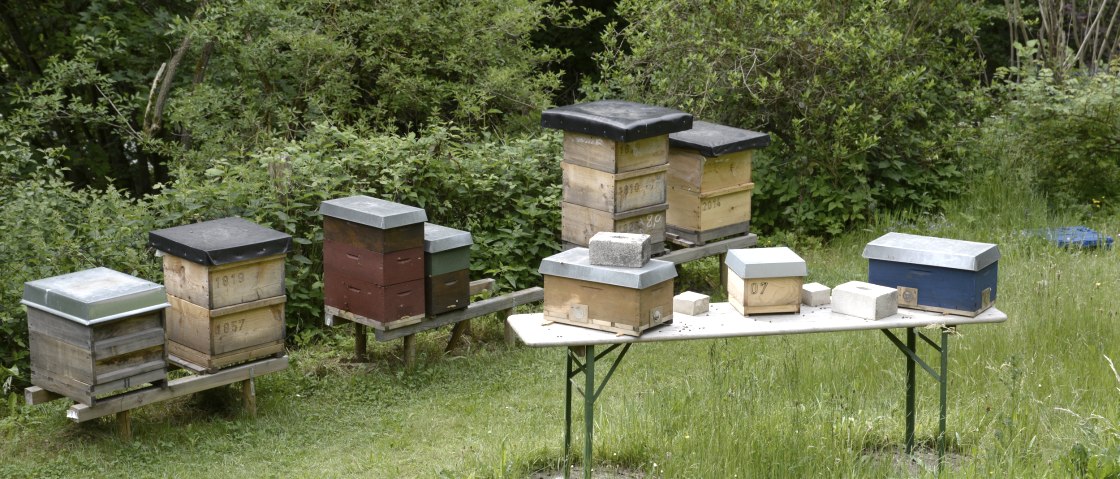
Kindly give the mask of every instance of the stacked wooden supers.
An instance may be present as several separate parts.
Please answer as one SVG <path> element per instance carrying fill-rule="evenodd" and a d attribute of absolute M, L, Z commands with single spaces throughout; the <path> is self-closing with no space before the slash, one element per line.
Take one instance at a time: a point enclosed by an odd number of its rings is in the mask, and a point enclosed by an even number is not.
<path fill-rule="evenodd" d="M 361 195 L 324 201 L 319 208 L 324 220 L 324 288 L 326 323 L 334 325 L 334 316 L 381 330 L 397 328 L 420 322 L 425 317 L 425 290 L 424 223 L 428 217 L 423 209 Z"/>
<path fill-rule="evenodd" d="M 428 315 L 435 315 L 466 308 L 470 301 L 470 250 L 473 240 L 469 232 L 430 223 L 424 223 L 425 304 Z"/>
<path fill-rule="evenodd" d="M 554 108 L 542 113 L 542 126 L 564 130 L 562 229 L 562 239 L 568 247 L 586 246 L 593 235 L 602 231 L 650 235 L 654 254 L 664 251 L 665 215 L 668 208 L 666 180 L 668 169 L 669 134 L 692 128 L 692 116 L 673 109 L 621 101 L 598 101 L 591 103 Z"/>
<path fill-rule="evenodd" d="M 149 245 L 163 253 L 164 280 L 170 305 L 167 316 L 168 353 L 171 361 L 190 370 L 213 371 L 232 365 L 283 353 L 285 333 L 285 259 L 291 243 L 291 236 L 239 218 L 225 218 L 149 232 Z"/>
<path fill-rule="evenodd" d="M 164 288 L 157 284 L 106 268 L 94 268 L 82 271 L 26 283 L 22 303 L 27 306 L 31 361 L 31 383 L 43 389 L 65 396 L 86 405 L 93 405 L 97 400 L 96 396 L 146 383 L 165 383 L 167 371 L 164 324 L 164 310 L 168 305 Z"/>
<path fill-rule="evenodd" d="M 667 231 L 681 240 L 697 245 L 721 238 L 748 233 L 751 213 L 751 196 L 754 184 L 751 175 L 753 149 L 767 147 L 771 141 L 767 134 L 700 121 L 695 121 L 691 130 L 673 133 L 669 136 L 671 149 L 669 154 Z"/>

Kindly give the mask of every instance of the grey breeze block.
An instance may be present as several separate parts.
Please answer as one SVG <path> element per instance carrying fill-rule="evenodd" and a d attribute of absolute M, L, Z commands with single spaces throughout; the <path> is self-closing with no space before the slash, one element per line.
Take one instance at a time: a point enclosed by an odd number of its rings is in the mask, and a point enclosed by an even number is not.
<path fill-rule="evenodd" d="M 802 286 L 801 297 L 802 303 L 808 306 L 817 306 L 826 305 L 830 303 L 831 288 L 819 283 L 814 282 Z"/>
<path fill-rule="evenodd" d="M 833 312 L 850 315 L 869 320 L 876 320 L 897 314 L 898 308 L 897 289 L 858 281 L 851 281 L 834 287 L 832 294 L 832 304 Z"/>
<path fill-rule="evenodd" d="M 679 313 L 694 316 L 708 312 L 710 304 L 710 296 L 699 293 L 690 291 L 686 291 L 673 297 L 673 307 L 674 313 Z"/>
<path fill-rule="evenodd" d="M 592 265 L 641 268 L 651 259 L 651 246 L 650 235 L 633 233 L 599 232 L 589 240 L 589 260 Z"/>

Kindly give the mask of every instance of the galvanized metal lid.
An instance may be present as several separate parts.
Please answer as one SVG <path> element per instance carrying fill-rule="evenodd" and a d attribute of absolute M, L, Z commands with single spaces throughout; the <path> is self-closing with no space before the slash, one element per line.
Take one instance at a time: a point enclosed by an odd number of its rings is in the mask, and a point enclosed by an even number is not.
<path fill-rule="evenodd" d="M 427 218 L 425 210 L 415 207 L 362 195 L 334 199 L 322 202 L 319 210 L 321 214 L 381 229 L 390 229 L 425 222 Z"/>
<path fill-rule="evenodd" d="M 424 223 L 424 248 L 426 253 L 436 253 L 458 248 L 470 246 L 473 242 L 472 236 L 469 232 L 431 223 Z"/>
<path fill-rule="evenodd" d="M 592 265 L 589 260 L 589 252 L 587 248 L 573 248 L 543 259 L 539 270 L 541 274 L 581 280 L 597 283 L 614 285 L 635 289 L 643 289 L 664 282 L 677 276 L 675 265 L 671 262 L 653 259 L 640 268 L 635 268 Z"/>
<path fill-rule="evenodd" d="M 25 283 L 22 304 L 86 325 L 94 324 L 165 308 L 169 306 L 164 286 L 107 268 L 99 267 L 86 270 Z"/>
<path fill-rule="evenodd" d="M 693 126 L 692 115 L 673 109 L 631 102 L 612 100 L 605 100 L 565 106 L 542 111 L 541 122 L 542 127 L 558 129 L 608 138 L 617 141 L 628 142 L 689 129 Z"/>
<path fill-rule="evenodd" d="M 806 263 L 802 258 L 787 247 L 770 247 L 764 248 L 732 249 L 728 250 L 725 263 L 733 272 L 741 278 L 761 278 L 807 276 L 807 270 Z"/>
<path fill-rule="evenodd" d="M 695 150 L 705 157 L 713 157 L 745 150 L 763 148 L 770 144 L 770 136 L 764 133 L 701 121 L 694 121 L 692 129 L 670 134 L 669 138 L 671 147 Z"/>
<path fill-rule="evenodd" d="M 977 271 L 986 267 L 997 261 L 1000 257 L 998 246 L 994 244 L 890 232 L 868 243 L 862 254 L 863 258 L 973 271 Z"/>
<path fill-rule="evenodd" d="M 242 218 L 231 217 L 153 231 L 149 233 L 149 245 L 158 250 L 202 265 L 219 265 L 279 254 L 287 253 L 290 248 L 291 236 L 287 234 L 258 225 Z"/>

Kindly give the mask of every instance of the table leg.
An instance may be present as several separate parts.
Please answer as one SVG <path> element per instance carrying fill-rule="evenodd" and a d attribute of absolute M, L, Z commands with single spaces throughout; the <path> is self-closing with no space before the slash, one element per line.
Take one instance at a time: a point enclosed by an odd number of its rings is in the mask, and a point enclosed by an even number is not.
<path fill-rule="evenodd" d="M 584 446 L 583 469 L 585 479 L 591 479 L 591 473 L 593 461 L 592 456 L 594 413 L 594 403 L 597 395 L 595 386 L 594 369 L 595 357 L 594 346 L 588 345 L 585 349 L 585 357 L 584 372 L 586 381 L 584 395 L 585 442 Z"/>
<path fill-rule="evenodd" d="M 916 361 L 908 355 L 906 357 L 906 389 L 905 406 L 906 410 L 905 415 L 905 450 L 907 455 L 912 455 L 915 441 L 915 417 L 916 413 L 915 409 L 916 387 Z M 916 351 L 916 336 L 913 328 L 907 328 L 906 337 L 906 347 L 911 351 Z"/>
<path fill-rule="evenodd" d="M 570 452 L 571 440 L 572 388 L 573 366 L 573 359 L 571 351 L 566 351 L 565 400 L 565 423 L 564 446 L 564 453 L 563 470 L 565 479 L 569 479 L 571 457 Z"/>
<path fill-rule="evenodd" d="M 943 469 L 946 446 L 947 398 L 948 380 L 948 369 L 949 329 L 943 327 L 941 333 L 940 358 L 940 405 L 939 424 L 938 447 L 938 469 L 939 475 Z"/>

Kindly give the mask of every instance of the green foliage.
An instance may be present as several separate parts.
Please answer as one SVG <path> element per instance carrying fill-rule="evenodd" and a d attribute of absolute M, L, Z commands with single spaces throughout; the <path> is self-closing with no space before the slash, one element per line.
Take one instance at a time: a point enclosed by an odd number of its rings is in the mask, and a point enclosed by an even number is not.
<path fill-rule="evenodd" d="M 1004 69 L 999 72 L 999 82 L 992 87 L 998 102 L 997 112 L 983 123 L 981 147 L 986 148 L 983 156 L 1002 159 L 1002 163 L 992 164 L 1003 174 L 1018 181 L 1025 181 L 1037 193 L 1046 197 L 1053 208 L 1089 214 L 1104 208 L 1116 208 L 1120 200 L 1120 79 L 1115 72 L 1103 72 L 1093 75 L 1070 75 L 1058 80 L 1049 69 L 1033 66 L 1025 68 Z M 1036 46 L 1033 41 L 1020 50 L 1032 50 Z"/>
<path fill-rule="evenodd" d="M 314 338 L 322 317 L 322 220 L 317 211 L 321 201 L 357 194 L 362 194 L 425 208 L 430 222 L 467 230 L 475 237 L 471 263 L 473 278 L 489 277 L 498 280 L 500 289 L 522 288 L 540 283 L 536 268 L 542 258 L 558 251 L 560 173 L 556 159 L 559 155 L 559 141 L 552 136 L 466 142 L 455 127 L 432 126 L 422 134 L 363 136 L 353 131 L 317 125 L 306 138 L 263 150 L 246 162 L 217 159 L 210 168 L 199 174 L 184 168 L 176 172 L 177 180 L 147 199 L 157 215 L 157 228 L 236 215 L 294 236 L 287 266 L 288 319 L 290 334 L 298 338 Z"/>
<path fill-rule="evenodd" d="M 608 49 L 598 57 L 604 81 L 584 86 L 592 98 L 616 97 L 676 107 L 710 121 L 770 132 L 775 142 L 756 159 L 754 224 L 761 230 L 787 227 L 803 233 L 837 234 L 849 226 L 866 221 L 876 210 L 898 208 L 933 209 L 942 198 L 959 190 L 963 176 L 957 123 L 967 118 L 970 90 L 981 69 L 965 46 L 981 15 L 970 4 L 953 1 L 907 3 L 880 1 L 833 2 L 762 1 L 729 2 L 623 1 L 617 7 L 629 24 L 604 33 Z"/>

